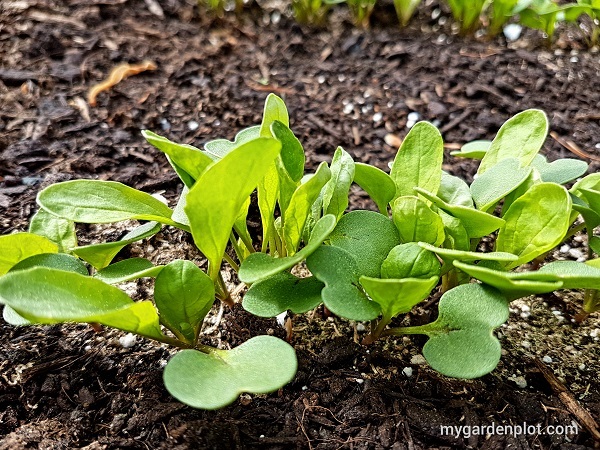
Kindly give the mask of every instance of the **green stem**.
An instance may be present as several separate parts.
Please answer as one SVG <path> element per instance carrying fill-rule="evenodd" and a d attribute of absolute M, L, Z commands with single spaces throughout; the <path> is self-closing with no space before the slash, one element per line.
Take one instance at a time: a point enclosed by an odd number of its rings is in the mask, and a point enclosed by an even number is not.
<path fill-rule="evenodd" d="M 220 299 L 231 308 L 233 307 L 234 303 L 232 297 L 231 299 L 231 295 L 226 286 L 223 278 L 220 271 L 219 270 L 218 278 L 218 282 L 222 291 L 224 297 Z"/>
<path fill-rule="evenodd" d="M 586 223 L 584 222 L 570 229 L 565 236 L 562 241 L 562 242 L 566 242 L 565 241 L 584 229 L 586 229 Z"/>
<path fill-rule="evenodd" d="M 239 246 L 237 238 L 235 236 L 233 230 L 230 235 L 230 241 L 235 253 L 237 257 L 240 262 L 243 262 L 244 258 L 244 254 L 242 250 Z M 225 253 L 224 258 L 228 258 L 230 257 L 226 254 Z"/>
<path fill-rule="evenodd" d="M 595 289 L 586 289 L 585 292 L 584 297 L 583 310 L 588 313 L 592 313 L 600 309 L 600 304 L 599 291 Z"/>
<path fill-rule="evenodd" d="M 368 345 L 372 343 L 378 339 L 382 334 L 387 326 L 391 322 L 391 318 L 382 317 L 382 319 L 378 322 L 376 327 L 372 330 L 370 334 L 365 337 L 362 341 L 363 345 Z"/>
<path fill-rule="evenodd" d="M 251 253 L 255 253 L 256 251 L 253 246 L 251 240 L 249 240 L 245 233 L 240 232 L 235 226 L 234 229 L 236 232 L 240 237 L 242 241 L 242 242 L 250 254 Z"/>
<path fill-rule="evenodd" d="M 383 331 L 381 336 L 397 336 L 419 334 L 430 335 L 432 331 L 431 324 L 427 324 L 421 326 L 403 327 L 391 328 Z"/>
<path fill-rule="evenodd" d="M 193 345 L 171 337 L 162 335 L 164 336 L 160 337 L 156 336 L 149 336 L 150 338 L 163 343 L 176 347 L 184 349 L 191 349 L 195 347 Z"/>
<path fill-rule="evenodd" d="M 224 257 L 225 261 L 231 266 L 236 273 L 240 272 L 239 271 L 239 265 L 226 253 L 225 252 Z"/>

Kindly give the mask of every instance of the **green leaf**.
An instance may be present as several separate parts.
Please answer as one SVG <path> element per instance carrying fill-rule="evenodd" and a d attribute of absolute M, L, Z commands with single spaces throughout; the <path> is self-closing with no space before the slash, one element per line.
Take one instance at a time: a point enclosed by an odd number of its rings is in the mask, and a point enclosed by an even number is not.
<path fill-rule="evenodd" d="M 388 174 L 377 168 L 363 163 L 355 163 L 355 167 L 354 182 L 360 186 L 373 200 L 378 206 L 380 213 L 387 214 L 387 205 L 395 197 L 396 188 L 394 182 Z"/>
<path fill-rule="evenodd" d="M 38 195 L 37 201 L 41 206 L 52 214 L 71 221 L 81 223 L 108 223 L 134 219 L 154 221 L 171 225 L 177 225 L 171 220 L 172 210 L 161 201 L 148 194 L 137 190 L 117 182 L 92 180 L 76 180 L 53 184 L 41 191 Z"/>
<path fill-rule="evenodd" d="M 396 279 L 409 278 L 429 278 L 434 276 L 439 277 L 441 270 L 440 262 L 432 252 L 420 247 L 417 243 L 411 242 L 394 247 L 383 262 L 381 268 L 381 274 L 382 278 L 392 278 Z"/>
<path fill-rule="evenodd" d="M 297 368 L 297 359 L 293 348 L 285 342 L 272 336 L 257 336 L 231 350 L 206 349 L 210 353 L 205 353 L 195 350 L 184 350 L 176 354 L 169 362 L 165 368 L 163 377 L 165 385 L 170 394 L 179 401 L 195 408 L 211 410 L 223 407 L 233 402 L 241 393 L 263 394 L 275 391 L 284 386 L 294 378 Z"/>
<path fill-rule="evenodd" d="M 18 233 L 0 236 L 0 276 L 5 274 L 16 264 L 21 261 L 32 256 L 45 253 L 56 253 L 58 250 L 58 246 L 45 237 L 30 233 Z"/>
<path fill-rule="evenodd" d="M 580 189 L 587 189 L 591 190 L 600 191 L 600 173 L 593 173 L 586 176 L 574 184 L 570 191 L 572 193 L 581 197 L 581 193 Z"/>
<path fill-rule="evenodd" d="M 475 140 L 465 144 L 461 147 L 460 151 L 454 151 L 450 153 L 452 156 L 473 159 L 481 160 L 489 149 L 493 141 L 485 140 Z"/>
<path fill-rule="evenodd" d="M 488 150 L 482 160 L 478 170 L 478 174 L 482 174 L 494 166 L 499 162 L 507 158 L 516 158 L 519 162 L 521 167 L 528 166 L 542 147 L 548 132 L 548 121 L 544 112 L 536 109 L 529 109 L 516 115 L 503 124 Z"/>
<path fill-rule="evenodd" d="M 260 129 L 260 136 L 268 138 L 273 137 L 271 130 L 271 125 L 276 121 L 280 122 L 287 127 L 289 127 L 289 115 L 285 104 L 281 98 L 272 93 L 267 96 L 264 107 L 263 120 Z"/>
<path fill-rule="evenodd" d="M 572 261 L 554 261 L 544 266 L 532 274 L 552 274 L 556 276 L 557 280 L 563 282 L 562 289 L 593 289 L 600 290 L 600 268 L 596 268 L 589 264 Z"/>
<path fill-rule="evenodd" d="M 348 194 L 355 175 L 355 164 L 352 158 L 342 147 L 338 147 L 335 152 L 331 165 L 331 177 L 323 189 L 323 210 L 324 214 L 332 214 L 339 220 L 348 206 Z"/>
<path fill-rule="evenodd" d="M 180 340 L 190 343 L 194 343 L 200 332 L 204 318 L 210 310 L 215 299 L 215 290 L 213 281 L 192 262 L 183 260 L 175 260 L 164 267 L 156 277 L 154 296 L 155 303 L 158 309 L 161 322 L 175 334 Z"/>
<path fill-rule="evenodd" d="M 31 322 L 21 316 L 13 309 L 9 305 L 5 305 L 2 312 L 3 319 L 9 324 L 15 326 L 24 326 L 31 325 Z"/>
<path fill-rule="evenodd" d="M 189 188 L 184 184 L 181 194 L 175 207 L 173 211 L 172 218 L 176 222 L 184 225 L 189 227 L 190 224 L 187 215 L 184 210 L 187 203 L 187 195 L 189 192 Z"/>
<path fill-rule="evenodd" d="M 566 184 L 576 179 L 585 174 L 588 168 L 588 164 L 586 162 L 579 160 L 566 158 L 557 160 L 549 164 L 543 155 L 537 154 L 530 165 L 539 171 L 542 182 L 551 182 L 559 184 Z"/>
<path fill-rule="evenodd" d="M 94 322 L 151 338 L 161 340 L 162 336 L 156 311 L 152 303 L 148 301 L 134 303 L 124 292 L 97 279 L 79 274 L 43 267 L 37 267 L 10 273 L 0 279 L 0 303 L 10 306 L 21 316 L 33 323 L 50 324 L 65 322 Z"/>
<path fill-rule="evenodd" d="M 459 205 L 472 208 L 474 207 L 473 200 L 469 187 L 463 180 L 458 177 L 449 174 L 443 171 L 441 180 L 441 184 L 437 194 L 438 197 L 447 203 L 455 205 Z"/>
<path fill-rule="evenodd" d="M 439 245 L 445 240 L 444 227 L 441 217 L 430 209 L 427 203 L 420 199 L 414 196 L 403 196 L 397 198 L 392 205 L 392 211 L 393 221 L 399 232 L 400 240 L 405 243 L 410 242 L 417 242 L 421 241 Z"/>
<path fill-rule="evenodd" d="M 142 135 L 148 142 L 159 150 L 168 155 L 170 162 L 183 170 L 191 177 L 192 183 L 185 183 L 189 189 L 193 184 L 193 181 L 197 180 L 206 169 L 213 163 L 212 159 L 197 148 L 186 144 L 180 144 L 173 142 L 166 138 L 147 130 L 143 130 Z M 182 181 L 187 181 L 182 178 Z"/>
<path fill-rule="evenodd" d="M 300 142 L 289 128 L 280 121 L 276 120 L 271 124 L 271 134 L 282 143 L 281 158 L 283 165 L 290 177 L 295 182 L 299 182 L 302 178 L 304 174 L 305 157 L 304 150 Z"/>
<path fill-rule="evenodd" d="M 592 236 L 588 243 L 590 249 L 596 254 L 600 254 L 600 237 L 596 236 Z"/>
<path fill-rule="evenodd" d="M 293 255 L 296 251 L 300 242 L 305 224 L 310 213 L 311 207 L 318 197 L 321 191 L 331 176 L 331 172 L 326 163 L 322 162 L 319 166 L 315 174 L 307 181 L 301 184 L 293 194 L 288 207 L 285 211 L 284 215 L 283 230 L 283 238 L 288 254 Z"/>
<path fill-rule="evenodd" d="M 417 192 L 435 204 L 439 208 L 460 220 L 470 238 L 478 238 L 489 234 L 504 225 L 504 220 L 494 216 L 478 210 L 458 205 L 450 205 L 431 193 L 419 188 L 414 188 Z"/>
<path fill-rule="evenodd" d="M 77 246 L 77 239 L 74 222 L 60 218 L 51 214 L 44 209 L 40 208 L 32 218 L 29 227 L 29 232 L 41 236 L 45 237 L 57 245 L 59 253 L 68 253 Z"/>
<path fill-rule="evenodd" d="M 511 300 L 531 295 L 551 292 L 561 289 L 563 282 L 556 281 L 556 277 L 552 274 L 537 274 L 535 279 L 530 279 L 524 278 L 522 273 L 501 271 L 475 265 L 469 264 L 455 260 L 453 264 L 462 271 L 486 284 L 494 287 L 500 291 Z"/>
<path fill-rule="evenodd" d="M 109 265 L 113 258 L 118 254 L 121 249 L 130 244 L 136 242 L 154 235 L 160 231 L 161 225 L 156 222 L 149 222 L 137 227 L 128 233 L 119 241 L 88 245 L 74 248 L 73 253 L 99 270 Z"/>
<path fill-rule="evenodd" d="M 258 183 L 257 188 L 258 204 L 261 218 L 262 228 L 263 248 L 269 240 L 269 236 L 274 232 L 274 214 L 279 193 L 279 176 L 275 160 L 270 165 L 264 176 Z M 246 211 L 249 209 L 246 207 Z"/>
<path fill-rule="evenodd" d="M 404 140 L 394 160 L 390 175 L 396 186 L 395 198 L 413 195 L 413 187 L 420 187 L 433 192 L 437 192 L 440 186 L 441 178 L 441 169 L 443 157 L 443 139 L 437 128 L 428 122 L 418 122 L 410 131 Z"/>
<path fill-rule="evenodd" d="M 47 253 L 31 256 L 22 260 L 13 266 L 9 271 L 12 272 L 19 270 L 23 270 L 35 267 L 45 267 L 77 273 L 87 276 L 89 275 L 87 267 L 78 259 L 70 255 L 57 253 Z"/>
<path fill-rule="evenodd" d="M 342 217 L 329 237 L 330 244 L 346 251 L 353 256 L 356 262 L 359 275 L 364 275 L 372 277 L 379 277 L 382 263 L 393 248 L 402 242 L 396 228 L 389 218 L 376 212 L 359 210 L 350 212 Z"/>
<path fill-rule="evenodd" d="M 600 190 L 594 190 L 583 188 L 579 188 L 579 192 L 581 192 L 592 210 L 600 214 Z"/>
<path fill-rule="evenodd" d="M 519 160 L 512 158 L 507 158 L 502 160 L 488 170 L 477 177 L 470 186 L 470 191 L 479 210 L 486 212 L 494 208 L 497 203 L 524 183 L 529 176 L 532 170 L 529 166 L 521 168 Z"/>
<path fill-rule="evenodd" d="M 332 215 L 326 215 L 317 222 L 306 246 L 298 252 L 292 256 L 276 258 L 263 253 L 254 253 L 250 255 L 242 262 L 238 275 L 239 279 L 248 285 L 268 278 L 278 273 L 290 268 L 304 260 L 318 248 L 321 244 L 330 234 L 336 226 L 336 218 Z"/>
<path fill-rule="evenodd" d="M 434 276 L 427 279 L 412 278 L 394 279 L 381 279 L 362 276 L 360 279 L 360 283 L 370 297 L 381 306 L 383 320 L 388 320 L 400 314 L 409 312 L 414 306 L 426 298 L 439 280 L 439 276 Z"/>
<path fill-rule="evenodd" d="M 254 126 L 241 130 L 235 137 L 233 142 L 226 139 L 219 139 L 207 142 L 204 146 L 204 153 L 214 160 L 220 160 L 234 149 L 245 143 L 251 141 L 260 137 L 260 126 Z"/>
<path fill-rule="evenodd" d="M 187 195 L 187 204 L 184 209 L 190 221 L 192 234 L 196 244 L 212 265 L 210 277 L 214 280 L 218 274 L 220 264 L 228 242 L 232 228 L 245 202 L 259 182 L 265 175 L 271 163 L 278 156 L 280 149 L 280 143 L 272 139 L 259 138 L 242 144 L 204 172 L 202 176 L 198 179 Z"/>
<path fill-rule="evenodd" d="M 375 319 L 380 313 L 380 306 L 369 299 L 360 286 L 359 280 L 360 274 L 357 262 L 351 254 L 339 247 L 322 245 L 306 261 L 308 268 L 314 277 L 326 284 L 321 293 L 323 303 L 333 313 L 341 317 L 351 320 L 366 321 Z"/>
<path fill-rule="evenodd" d="M 324 287 L 323 283 L 313 277 L 305 278 L 299 278 L 287 272 L 283 272 L 274 275 L 257 283 L 253 284 L 244 296 L 242 304 L 245 310 L 258 317 L 274 317 L 285 311 L 289 310 L 298 314 L 312 310 L 321 303 L 321 292 Z"/>
<path fill-rule="evenodd" d="M 158 275 L 164 266 L 161 265 L 155 266 L 148 260 L 143 258 L 129 258 L 110 265 L 97 272 L 94 277 L 108 284 L 115 284 L 146 277 L 154 277 Z"/>
<path fill-rule="evenodd" d="M 534 186 L 512 204 L 504 216 L 506 223 L 500 230 L 496 242 L 496 250 L 518 255 L 519 259 L 508 264 L 506 268 L 512 268 L 527 262 L 547 252 L 560 243 L 566 234 L 570 224 L 571 200 L 569 195 L 563 187 L 553 183 L 542 183 Z"/>
<path fill-rule="evenodd" d="M 423 242 L 419 242 L 418 245 L 422 248 L 439 255 L 445 262 L 451 262 L 456 260 L 461 261 L 474 261 L 485 260 L 501 262 L 511 262 L 519 259 L 516 255 L 504 252 L 474 252 L 443 248 L 439 248 Z"/>
<path fill-rule="evenodd" d="M 470 239 L 466 230 L 460 220 L 448 214 L 442 210 L 438 210 L 438 213 L 442 219 L 444 225 L 445 239 L 442 245 L 445 248 L 449 248 L 459 250 L 470 250 Z"/>
<path fill-rule="evenodd" d="M 500 326 L 509 318 L 508 301 L 495 289 L 477 284 L 465 284 L 449 290 L 442 296 L 439 306 L 439 316 L 436 321 L 423 327 L 428 329 L 429 339 L 423 349 L 423 355 L 433 369 L 447 376 L 468 379 L 480 377 L 492 371 L 497 365 L 501 356 L 501 345 L 493 333 L 494 329 Z"/>

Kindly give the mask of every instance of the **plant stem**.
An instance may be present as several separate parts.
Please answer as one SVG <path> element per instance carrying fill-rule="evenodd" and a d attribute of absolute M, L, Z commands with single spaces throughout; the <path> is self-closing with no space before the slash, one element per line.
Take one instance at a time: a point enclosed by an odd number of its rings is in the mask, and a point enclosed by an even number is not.
<path fill-rule="evenodd" d="M 376 328 L 372 329 L 371 333 L 364 338 L 362 342 L 363 345 L 367 345 L 371 344 L 375 341 L 380 337 L 391 320 L 391 318 L 382 317 L 382 319 L 378 322 Z"/>
<path fill-rule="evenodd" d="M 405 327 L 392 328 L 385 330 L 381 333 L 381 336 L 397 336 L 417 334 L 421 334 L 430 335 L 432 330 L 430 324 L 426 324 L 428 325 Z"/>
<path fill-rule="evenodd" d="M 250 254 L 251 253 L 255 253 L 256 251 L 253 246 L 251 240 L 249 240 L 245 233 L 240 232 L 237 228 L 233 227 L 236 232 L 240 237 L 242 241 L 242 242 Z"/>
<path fill-rule="evenodd" d="M 584 297 L 583 310 L 588 313 L 592 313 L 600 309 L 600 304 L 599 291 L 595 289 L 586 289 L 585 292 Z"/>
<path fill-rule="evenodd" d="M 242 250 L 239 246 L 237 238 L 235 236 L 233 230 L 230 235 L 230 240 L 232 247 L 233 248 L 240 263 L 243 262 L 244 258 L 244 254 Z M 226 253 L 224 256 L 225 259 L 229 258 L 229 257 Z"/>
<path fill-rule="evenodd" d="M 167 336 L 163 336 L 159 338 L 155 336 L 150 336 L 150 338 L 163 343 L 176 347 L 184 349 L 190 349 L 194 348 L 194 346 L 190 344 L 174 338 Z"/>
<path fill-rule="evenodd" d="M 233 268 L 236 273 L 240 272 L 239 271 L 239 265 L 226 253 L 225 252 L 224 257 L 225 261 Z"/>
<path fill-rule="evenodd" d="M 586 223 L 584 222 L 570 229 L 564 237 L 562 242 L 563 242 L 575 235 L 577 233 L 581 231 L 586 228 Z"/>
<path fill-rule="evenodd" d="M 233 300 L 231 297 L 231 295 L 226 286 L 224 280 L 220 271 L 219 270 L 218 278 L 218 282 L 219 284 L 223 294 L 223 298 L 220 299 L 231 308 L 233 308 L 234 304 Z"/>

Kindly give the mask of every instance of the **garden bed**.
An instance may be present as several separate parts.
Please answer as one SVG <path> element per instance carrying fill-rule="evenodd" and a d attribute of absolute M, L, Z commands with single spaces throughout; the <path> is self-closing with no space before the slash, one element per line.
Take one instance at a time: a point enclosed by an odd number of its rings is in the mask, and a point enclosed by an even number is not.
<path fill-rule="evenodd" d="M 252 7 L 241 21 L 212 22 L 199 18 L 193 2 L 171 0 L 162 4 L 164 19 L 150 12 L 143 1 L 32 1 L 3 4 L 0 39 L 0 234 L 26 229 L 39 190 L 52 182 L 82 178 L 112 179 L 173 200 L 182 188 L 163 155 L 146 144 L 138 131 L 149 128 L 176 141 L 198 145 L 218 137 L 233 138 L 238 130 L 260 122 L 261 105 L 269 91 L 284 97 L 290 110 L 291 127 L 307 149 L 310 167 L 330 158 L 339 144 L 357 160 L 385 168 L 398 150 L 395 141 L 405 136 L 410 112 L 438 124 L 449 150 L 467 141 L 492 137 L 504 120 L 529 107 L 547 111 L 555 137 L 549 138 L 542 152 L 550 158 L 587 156 L 591 173 L 598 170 L 600 131 L 599 53 L 578 50 L 578 42 L 562 34 L 556 48 L 548 50 L 535 32 L 512 44 L 459 39 L 421 13 L 410 28 L 400 31 L 384 22 L 368 33 L 353 29 L 342 15 L 332 15 L 328 29 L 307 30 L 278 15 Z M 97 332 L 85 325 L 20 328 L 0 324 L 0 448 L 395 448 L 593 448 L 594 440 L 584 429 L 577 435 L 472 436 L 467 439 L 441 435 L 440 426 L 515 424 L 570 425 L 574 419 L 533 362 L 541 359 L 594 417 L 600 417 L 600 321 L 596 314 L 580 326 L 571 322 L 581 304 L 582 293 L 560 293 L 514 302 L 509 322 L 499 330 L 504 352 L 499 368 L 481 379 L 465 381 L 446 378 L 429 369 L 420 355 L 423 338 L 406 338 L 360 347 L 361 328 L 322 312 L 294 317 L 292 341 L 299 355 L 299 371 L 294 381 L 273 395 L 243 396 L 231 406 L 216 412 L 195 411 L 170 398 L 161 381 L 162 369 L 170 355 L 167 348 L 139 338 L 130 346 L 116 330 Z M 238 306 L 219 315 L 218 304 L 208 319 L 220 322 L 219 331 L 209 330 L 206 342 L 228 348 L 259 334 L 286 335 L 274 320 L 253 317 Z M 133 76 L 98 98 L 98 107 L 85 106 L 87 90 L 121 62 L 155 61 L 158 69 Z M 197 257 L 190 238 L 168 229 L 150 239 L 155 262 Z M 446 156 L 444 169 L 470 180 L 476 165 Z M 85 234 L 98 241 L 119 239 L 123 230 L 90 225 Z M 428 304 L 411 315 L 411 323 L 424 323 L 436 314 L 435 304 Z M 557 257 L 575 260 L 582 243 L 575 239 Z M 143 298 L 147 288 L 142 282 L 131 286 L 136 297 Z M 370 207 L 367 199 L 357 194 L 351 207 Z M 380 9 L 375 16 L 383 19 L 394 10 Z M 142 248 L 134 246 L 128 253 L 136 256 Z"/>

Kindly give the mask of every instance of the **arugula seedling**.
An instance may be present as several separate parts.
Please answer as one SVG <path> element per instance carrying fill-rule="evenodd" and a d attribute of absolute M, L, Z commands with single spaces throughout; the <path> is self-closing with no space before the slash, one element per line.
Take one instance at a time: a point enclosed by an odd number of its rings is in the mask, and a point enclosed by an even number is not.
<path fill-rule="evenodd" d="M 410 21 L 421 1 L 422 0 L 394 0 L 394 6 L 401 26 L 406 27 Z"/>
<path fill-rule="evenodd" d="M 460 31 L 463 36 L 474 32 L 479 28 L 481 14 L 486 3 L 484 0 L 448 0 L 448 4 L 454 18 L 460 25 Z"/>

